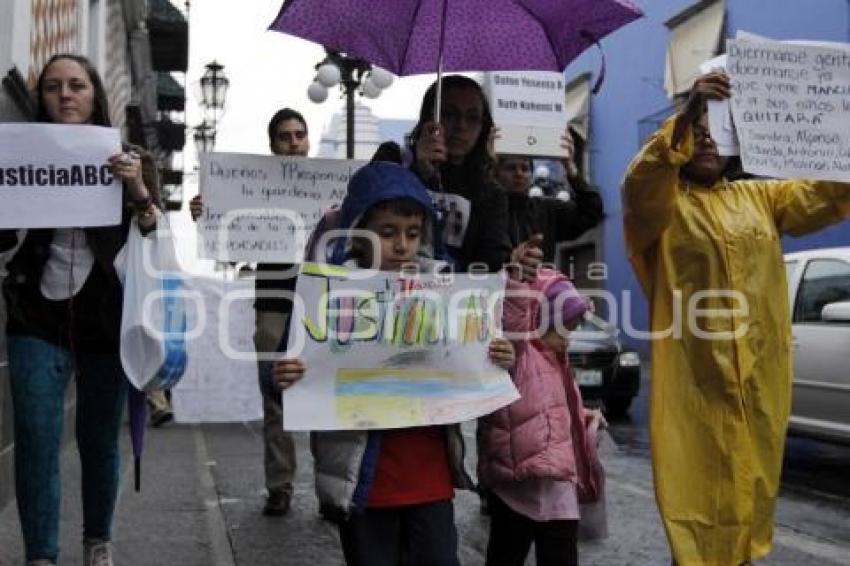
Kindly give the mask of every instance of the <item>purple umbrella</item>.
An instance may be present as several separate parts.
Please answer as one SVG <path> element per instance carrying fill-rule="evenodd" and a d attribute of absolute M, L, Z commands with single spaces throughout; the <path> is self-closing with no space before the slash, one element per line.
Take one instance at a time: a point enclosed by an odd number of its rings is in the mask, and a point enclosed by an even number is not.
<path fill-rule="evenodd" d="M 134 486 L 136 492 L 140 491 L 141 471 L 141 457 L 143 450 L 143 444 L 145 429 L 147 410 L 145 393 L 140 391 L 130 384 L 128 387 L 128 402 L 129 424 L 132 448 L 134 459 Z"/>
<path fill-rule="evenodd" d="M 332 51 L 340 51 L 386 69 L 400 76 L 447 71 L 544 70 L 560 72 L 583 51 L 611 32 L 643 15 L 641 11 L 628 0 L 286 0 L 270 29 L 293 35 L 319 43 Z"/>

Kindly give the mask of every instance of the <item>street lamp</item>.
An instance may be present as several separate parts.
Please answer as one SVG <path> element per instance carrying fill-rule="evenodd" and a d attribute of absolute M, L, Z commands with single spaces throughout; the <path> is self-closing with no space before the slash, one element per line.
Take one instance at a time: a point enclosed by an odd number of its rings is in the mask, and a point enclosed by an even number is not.
<path fill-rule="evenodd" d="M 209 118 L 212 128 L 215 129 L 217 125 L 218 119 L 223 112 L 228 88 L 230 80 L 225 76 L 223 70 L 224 66 L 214 61 L 205 65 L 206 71 L 200 80 L 201 94 L 201 105 L 206 111 L 210 113 Z"/>
<path fill-rule="evenodd" d="M 193 137 L 198 155 L 214 150 L 216 138 L 218 121 L 224 110 L 226 97 L 230 82 L 224 73 L 224 66 L 215 61 L 205 65 L 206 70 L 200 80 L 200 99 L 199 104 L 203 108 L 205 117 L 201 124 L 195 127 Z"/>
<path fill-rule="evenodd" d="M 393 75 L 380 67 L 373 66 L 366 62 L 335 51 L 327 51 L 327 55 L 323 61 L 316 65 L 317 76 L 307 90 L 308 98 L 315 103 L 322 103 L 327 99 L 328 89 L 340 84 L 346 99 L 346 156 L 349 160 L 354 158 L 354 127 L 355 123 L 354 110 L 354 93 L 359 91 L 362 96 L 373 99 L 378 97 L 383 89 L 389 88 L 393 81 Z"/>
<path fill-rule="evenodd" d="M 203 153 L 212 152 L 215 146 L 216 129 L 210 125 L 205 120 L 201 124 L 194 128 L 194 132 L 193 136 L 197 154 L 199 155 Z"/>

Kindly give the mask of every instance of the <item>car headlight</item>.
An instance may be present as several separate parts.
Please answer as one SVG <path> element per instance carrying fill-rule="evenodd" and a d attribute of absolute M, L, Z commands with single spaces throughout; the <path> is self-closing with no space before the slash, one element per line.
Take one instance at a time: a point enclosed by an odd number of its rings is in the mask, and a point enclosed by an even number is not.
<path fill-rule="evenodd" d="M 619 354 L 619 365 L 622 367 L 633 367 L 640 366 L 641 362 L 639 354 L 637 352 L 633 352 L 623 352 Z"/>

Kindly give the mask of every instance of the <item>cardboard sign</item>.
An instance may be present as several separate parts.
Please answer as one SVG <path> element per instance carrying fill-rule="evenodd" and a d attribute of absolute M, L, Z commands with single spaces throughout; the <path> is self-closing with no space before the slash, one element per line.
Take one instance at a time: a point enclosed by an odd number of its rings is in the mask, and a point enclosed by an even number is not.
<path fill-rule="evenodd" d="M 108 158 L 121 151 L 120 133 L 117 129 L 86 125 L 17 123 L 0 125 L 0 228 L 48 228 L 105 226 L 121 224 L 122 183 L 114 178 L 107 164 Z"/>
<path fill-rule="evenodd" d="M 744 169 L 754 174 L 774 177 L 850 181 L 850 70 L 850 45 L 846 49 L 800 44 L 730 40 L 727 45 L 729 73 L 733 90 L 732 111 L 741 146 L 741 153 Z"/>
<path fill-rule="evenodd" d="M 490 101 L 494 122 L 500 129 L 500 137 L 495 140 L 495 151 L 499 154 L 512 154 L 536 156 L 563 157 L 565 151 L 561 146 L 561 137 L 565 132 L 568 120 L 565 110 L 565 86 L 563 75 L 555 72 L 529 71 L 495 72 L 484 73 L 484 89 Z"/>
<path fill-rule="evenodd" d="M 224 261 L 243 261 L 297 263 L 302 260 L 306 241 L 325 211 L 343 200 L 349 179 L 365 162 L 359 161 L 252 155 L 228 153 L 211 153 L 201 155 L 200 188 L 204 203 L 204 212 L 198 221 L 200 257 Z"/>
<path fill-rule="evenodd" d="M 291 430 L 327 430 L 380 429 L 454 423 L 485 415 L 518 399 L 518 394 L 507 372 L 493 365 L 488 358 L 489 341 L 498 334 L 500 326 L 496 308 L 505 285 L 501 275 L 480 276 L 458 275 L 408 275 L 305 263 L 296 287 L 296 301 L 286 355 L 303 359 L 307 369 L 303 378 L 284 392 L 284 428 Z"/>

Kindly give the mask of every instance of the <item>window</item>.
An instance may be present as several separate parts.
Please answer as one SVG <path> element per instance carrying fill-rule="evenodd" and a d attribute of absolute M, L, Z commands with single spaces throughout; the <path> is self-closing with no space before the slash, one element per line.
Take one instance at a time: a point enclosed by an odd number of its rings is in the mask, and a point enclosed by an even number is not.
<path fill-rule="evenodd" d="M 850 262 L 828 259 L 809 261 L 799 287 L 794 315 L 794 322 L 821 322 L 821 311 L 825 305 L 836 302 L 850 301 Z"/>
<path fill-rule="evenodd" d="M 670 30 L 670 37 L 667 50 L 665 69 L 665 88 L 669 97 L 673 98 L 690 90 L 694 80 L 699 74 L 699 65 L 718 54 L 721 45 L 725 8 L 725 0 L 702 0 L 664 23 Z"/>
<path fill-rule="evenodd" d="M 565 102 L 565 111 L 567 116 L 569 129 L 575 143 L 575 161 L 581 175 L 587 180 L 589 175 L 589 158 L 588 145 L 590 120 L 590 97 L 591 93 L 589 73 L 585 73 L 573 79 L 566 87 Z"/>

